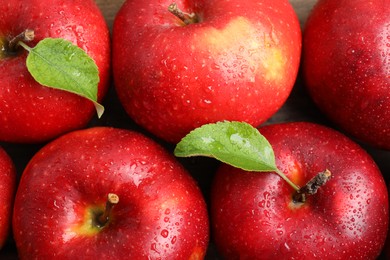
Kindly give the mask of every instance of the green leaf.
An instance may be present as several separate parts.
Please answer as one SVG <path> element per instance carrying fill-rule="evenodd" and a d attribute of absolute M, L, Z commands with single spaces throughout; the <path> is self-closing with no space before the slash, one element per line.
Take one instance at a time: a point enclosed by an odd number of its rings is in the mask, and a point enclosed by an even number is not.
<path fill-rule="evenodd" d="M 231 122 L 225 121 L 216 123 L 204 125 L 192 131 L 179 142 L 174 150 L 174 154 L 179 157 L 202 156 L 211 157 L 233 166 L 239 168 L 249 171 L 278 171 L 275 161 L 274 151 L 268 141 L 260 133 L 257 129 L 246 123 L 238 122 Z"/>
<path fill-rule="evenodd" d="M 29 51 L 26 63 L 29 71 L 36 81 L 45 86 L 63 90 L 76 94 L 88 99 L 94 103 L 99 118 L 104 111 L 104 107 L 97 102 L 97 95 L 99 79 L 99 72 L 97 66 L 92 58 L 83 50 L 69 41 L 59 38 L 45 38 L 34 47 L 30 48 L 22 42 L 18 43 Z"/>

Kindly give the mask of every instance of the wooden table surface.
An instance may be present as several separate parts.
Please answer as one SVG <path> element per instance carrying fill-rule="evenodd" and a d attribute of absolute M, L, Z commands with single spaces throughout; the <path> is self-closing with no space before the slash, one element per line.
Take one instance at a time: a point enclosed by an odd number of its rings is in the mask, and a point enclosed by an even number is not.
<path fill-rule="evenodd" d="M 289 98 L 285 104 L 266 124 L 289 121 L 310 121 L 332 126 L 313 104 L 306 91 L 300 76 L 299 75 L 297 81 Z M 102 125 L 106 125 L 138 130 L 142 131 L 140 128 L 130 121 L 116 97 L 115 92 L 112 87 L 105 101 L 106 112 L 101 120 L 93 119 L 89 126 Z M 197 180 L 205 195 L 207 197 L 210 186 L 211 177 L 217 165 L 213 160 L 204 159 L 183 160 L 182 162 Z M 4 144 L 0 143 L 16 162 L 19 176 L 21 174 L 25 166 L 31 157 L 40 147 L 39 145 L 20 145 Z M 104 15 L 111 32 L 114 19 L 117 12 L 125 0 L 95 0 Z M 373 157 L 377 163 L 389 184 L 390 166 L 390 152 L 378 150 L 367 146 L 363 146 Z M 316 2 L 316 0 L 290 0 L 299 18 L 302 29 L 310 11 Z M 17 253 L 11 238 L 7 245 L 0 253 L 0 259 L 17 259 Z M 219 259 L 211 242 L 207 259 Z M 172 149 L 172 146 L 167 145 L 167 149 Z"/>

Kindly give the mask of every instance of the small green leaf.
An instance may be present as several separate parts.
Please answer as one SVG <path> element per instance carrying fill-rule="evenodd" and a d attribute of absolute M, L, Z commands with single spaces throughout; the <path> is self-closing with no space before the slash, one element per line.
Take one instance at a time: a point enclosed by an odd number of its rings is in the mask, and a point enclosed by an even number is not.
<path fill-rule="evenodd" d="M 257 129 L 246 123 L 238 122 L 230 122 L 227 121 L 204 125 L 192 131 L 179 142 L 175 149 L 174 154 L 179 157 L 202 156 L 211 157 L 238 168 L 249 171 L 278 171 L 275 161 L 274 151 L 268 141 L 261 135 Z"/>
<path fill-rule="evenodd" d="M 34 47 L 32 49 L 20 41 L 20 45 L 29 51 L 26 63 L 29 71 L 36 81 L 45 86 L 63 90 L 76 94 L 88 99 L 93 102 L 97 111 L 99 118 L 104 111 L 104 107 L 97 102 L 97 95 L 99 79 L 99 72 L 97 66 L 92 58 L 83 50 L 69 41 L 59 38 L 45 38 Z"/>

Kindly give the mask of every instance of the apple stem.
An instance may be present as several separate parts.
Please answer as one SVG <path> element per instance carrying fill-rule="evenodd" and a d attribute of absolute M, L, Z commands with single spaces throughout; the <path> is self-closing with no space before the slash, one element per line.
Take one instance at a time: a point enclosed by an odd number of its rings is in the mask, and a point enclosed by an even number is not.
<path fill-rule="evenodd" d="M 35 36 L 34 31 L 35 30 L 27 29 L 24 31 L 16 36 L 8 42 L 8 51 L 13 52 L 15 52 L 18 45 L 19 45 L 23 42 L 29 42 L 33 40 Z"/>
<path fill-rule="evenodd" d="M 300 190 L 300 187 L 295 184 L 282 172 L 278 169 L 276 169 L 275 172 L 284 180 L 297 192 Z"/>
<path fill-rule="evenodd" d="M 324 185 L 331 177 L 331 172 L 327 169 L 324 171 L 319 173 L 306 183 L 307 184 L 298 190 L 297 190 L 293 197 L 294 202 L 300 203 L 304 203 L 306 200 L 306 196 L 308 195 L 312 195 L 316 193 L 317 193 L 318 189 Z"/>
<path fill-rule="evenodd" d="M 109 220 L 109 217 L 111 213 L 112 209 L 119 201 L 119 196 L 113 193 L 109 193 L 107 197 L 107 199 L 105 209 L 103 213 L 97 217 L 97 224 L 101 227 L 105 226 Z"/>
<path fill-rule="evenodd" d="M 178 8 L 177 4 L 175 3 L 173 3 L 169 5 L 168 10 L 170 12 L 180 19 L 186 25 L 195 23 L 199 22 L 198 16 L 194 13 L 189 14 L 189 13 L 184 12 Z"/>

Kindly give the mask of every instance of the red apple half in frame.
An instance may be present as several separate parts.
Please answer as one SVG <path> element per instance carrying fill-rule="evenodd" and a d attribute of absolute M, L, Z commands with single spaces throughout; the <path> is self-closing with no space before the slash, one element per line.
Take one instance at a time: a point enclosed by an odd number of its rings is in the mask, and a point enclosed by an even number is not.
<path fill-rule="evenodd" d="M 268 0 L 249 0 L 244 2 L 240 0 L 223 1 L 209 0 L 176 1 L 164 0 L 148 0 L 146 1 L 126 1 L 116 17 L 113 29 L 113 72 L 117 93 L 127 113 L 140 125 L 157 136 L 171 142 L 177 142 L 193 129 L 207 123 L 225 120 L 244 121 L 256 126 L 265 121 L 281 107 L 289 95 L 294 84 L 299 64 L 301 47 L 301 34 L 299 22 L 293 9 L 287 0 L 278 1 Z M 174 14 L 183 17 L 183 21 L 168 11 L 168 6 Z"/>
<path fill-rule="evenodd" d="M 342 134 L 323 126 L 309 123 L 287 123 L 267 126 L 259 129 L 273 147 L 277 166 L 292 182 L 302 187 L 316 174 L 327 169 L 332 173 L 331 179 L 314 194 L 308 197 L 304 203 L 294 202 L 293 197 L 296 191 L 275 173 L 265 172 L 247 172 L 224 164 L 218 171 L 214 181 L 211 200 L 211 221 L 214 240 L 220 253 L 228 259 L 326 259 L 375 259 L 380 253 L 386 238 L 389 218 L 388 211 L 388 192 L 380 171 L 369 155 L 360 147 Z"/>
<path fill-rule="evenodd" d="M 0 85 L 0 141 L 27 143 L 33 143 L 46 141 L 69 131 L 84 127 L 94 115 L 95 111 L 93 103 L 86 99 L 71 93 L 42 86 L 34 80 L 28 71 L 26 65 L 26 58 L 27 52 L 21 49 L 9 49 L 8 44 L 15 37 L 27 29 L 33 30 L 35 35 L 34 40 L 27 44 L 33 47 L 42 39 L 50 37 L 67 39 L 82 49 L 94 60 L 98 68 L 100 80 L 98 87 L 98 101 L 101 101 L 107 90 L 108 86 L 110 59 L 110 41 L 108 28 L 102 15 L 95 2 L 91 0 L 50 0 L 46 1 L 32 0 L 14 0 L 0 4 L 0 75 L 2 79 Z"/>
<path fill-rule="evenodd" d="M 12 209 L 12 205 L 14 198 L 16 187 L 16 170 L 14 165 L 11 159 L 5 151 L 0 147 L 0 249 L 2 248 L 9 234 L 10 229 L 11 225 Z"/>
<path fill-rule="evenodd" d="M 390 150 L 390 1 L 372 1 L 358 0 L 354 1 L 342 0 L 320 0 L 314 8 L 306 23 L 304 34 L 303 55 L 303 74 L 309 91 L 313 99 L 318 106 L 327 116 L 347 133 L 370 145 Z"/>
<path fill-rule="evenodd" d="M 195 182 L 174 157 L 153 141 L 136 132 L 103 127 L 97 127 L 78 131 L 64 135 L 45 146 L 34 156 L 25 169 L 16 195 L 13 219 L 13 231 L 19 255 L 22 259 L 41 258 L 76 258 L 81 256 L 87 259 L 201 259 L 205 254 L 208 244 L 209 227 L 206 205 L 201 193 Z M 114 201 L 108 202 L 107 195 L 114 196 Z"/>

